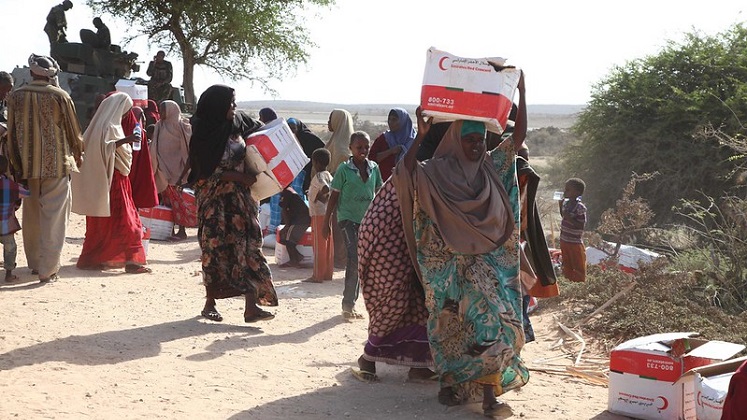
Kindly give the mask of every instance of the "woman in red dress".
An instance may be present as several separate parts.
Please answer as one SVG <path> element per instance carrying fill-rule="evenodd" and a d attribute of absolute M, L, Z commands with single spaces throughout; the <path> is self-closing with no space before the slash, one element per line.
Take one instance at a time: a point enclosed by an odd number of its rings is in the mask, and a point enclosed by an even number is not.
<path fill-rule="evenodd" d="M 131 111 L 133 102 L 127 94 L 119 92 L 111 95 L 102 101 L 83 137 L 86 152 L 83 165 L 80 173 L 73 174 L 73 211 L 86 216 L 86 234 L 81 255 L 76 266 L 82 269 L 90 269 L 125 268 L 126 273 L 150 273 L 150 269 L 145 267 L 146 259 L 142 242 L 143 228 L 132 195 L 132 190 L 128 176 L 132 167 L 133 158 L 131 143 L 143 139 L 136 134 L 125 135 L 122 126 L 122 117 Z"/>

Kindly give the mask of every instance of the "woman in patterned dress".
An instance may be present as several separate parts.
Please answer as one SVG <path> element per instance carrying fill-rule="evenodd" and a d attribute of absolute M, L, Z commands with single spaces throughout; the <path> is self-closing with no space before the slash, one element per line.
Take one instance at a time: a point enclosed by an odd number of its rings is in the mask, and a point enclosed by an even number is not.
<path fill-rule="evenodd" d="M 376 362 L 410 367 L 408 374 L 409 379 L 432 379 L 435 373 L 429 369 L 433 364 L 426 327 L 427 315 L 423 290 L 409 254 L 403 228 L 399 204 L 394 185 L 388 180 L 374 198 L 359 228 L 358 267 L 361 289 L 369 317 L 368 336 L 363 353 L 358 360 L 359 369 L 353 369 L 354 376 L 362 381 L 371 382 L 378 380 L 376 373 Z"/>
<path fill-rule="evenodd" d="M 213 85 L 201 95 L 191 122 L 193 131 L 190 143 L 190 156 L 191 172 L 188 181 L 194 185 L 198 209 L 198 241 L 202 251 L 202 265 L 206 295 L 202 316 L 213 321 L 222 321 L 222 317 L 216 308 L 214 300 L 244 295 L 246 300 L 244 315 L 245 323 L 275 318 L 273 314 L 262 309 L 256 305 L 277 306 L 278 300 L 268 263 L 262 252 L 262 235 L 258 219 L 258 203 L 251 197 L 250 188 L 257 178 L 244 172 L 245 143 L 244 138 L 261 127 L 261 123 L 236 110 L 234 89 L 223 85 Z"/>
<path fill-rule="evenodd" d="M 422 163 L 416 161 L 416 149 L 430 128 L 430 123 L 417 111 L 418 135 L 414 144 L 393 175 L 402 212 L 408 246 L 420 272 L 429 316 L 427 323 L 430 345 L 441 386 L 439 402 L 446 405 L 455 405 L 482 397 L 482 405 L 485 415 L 493 416 L 505 405 L 495 396 L 527 384 L 529 374 L 519 355 L 525 340 L 522 322 L 522 297 L 519 276 L 519 206 L 515 166 L 515 151 L 523 142 L 526 130 L 526 110 L 523 75 L 518 83 L 521 100 L 514 133 L 490 153 L 486 153 L 486 128 L 483 123 L 472 121 L 456 121 L 450 126 L 431 159 Z"/>

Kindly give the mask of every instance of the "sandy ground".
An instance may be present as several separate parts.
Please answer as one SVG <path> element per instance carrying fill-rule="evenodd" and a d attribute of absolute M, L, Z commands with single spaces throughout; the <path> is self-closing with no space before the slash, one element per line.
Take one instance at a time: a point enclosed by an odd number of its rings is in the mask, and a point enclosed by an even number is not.
<path fill-rule="evenodd" d="M 63 255 L 60 281 L 46 285 L 40 284 L 27 267 L 19 234 L 18 275 L 22 278 L 14 284 L 0 284 L 1 313 L 0 332 L 0 418 L 67 419 L 94 418 L 307 419 L 368 418 L 484 419 L 477 404 L 446 409 L 436 401 L 437 383 L 408 383 L 405 367 L 379 366 L 380 383 L 360 383 L 349 372 L 361 352 L 367 333 L 367 320 L 346 322 L 340 315 L 343 270 L 336 272 L 334 281 L 323 284 L 301 283 L 311 270 L 276 268 L 271 250 L 267 250 L 280 300 L 274 320 L 253 324 L 243 323 L 243 299 L 228 299 L 217 303 L 225 321 L 217 324 L 200 318 L 204 294 L 199 273 L 199 252 L 194 229 L 188 229 L 189 240 L 179 243 L 151 241 L 148 252 L 152 274 L 129 275 L 120 270 L 97 272 L 77 270 L 74 266 L 81 249 L 86 220 L 73 214 Z M 570 377 L 533 371 L 529 385 L 502 397 L 512 406 L 514 418 L 541 419 L 621 419 L 605 411 L 608 389 Z M 541 310 L 532 315 L 539 341 L 526 345 L 523 355 L 528 362 L 561 354 L 549 348 L 558 338 L 552 314 Z"/>

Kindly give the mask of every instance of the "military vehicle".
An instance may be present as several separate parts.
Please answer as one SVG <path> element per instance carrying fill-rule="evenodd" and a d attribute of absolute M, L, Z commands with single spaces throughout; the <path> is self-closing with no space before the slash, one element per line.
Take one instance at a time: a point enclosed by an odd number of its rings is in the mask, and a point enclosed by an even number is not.
<path fill-rule="evenodd" d="M 93 115 L 97 96 L 114 91 L 116 83 L 121 79 L 135 80 L 137 84 L 147 85 L 147 80 L 140 78 L 131 78 L 133 72 L 138 72 L 140 67 L 137 61 L 138 53 L 124 51 L 117 45 L 112 45 L 108 48 L 94 48 L 89 44 L 68 42 L 51 44 L 51 55 L 61 67 L 61 71 L 58 75 L 60 87 L 69 93 L 74 103 L 82 129 L 86 128 Z M 25 66 L 15 68 L 12 72 L 16 88 L 25 85 L 32 80 L 29 67 Z M 171 99 L 179 104 L 183 112 L 187 111 L 181 88 L 173 87 Z"/>

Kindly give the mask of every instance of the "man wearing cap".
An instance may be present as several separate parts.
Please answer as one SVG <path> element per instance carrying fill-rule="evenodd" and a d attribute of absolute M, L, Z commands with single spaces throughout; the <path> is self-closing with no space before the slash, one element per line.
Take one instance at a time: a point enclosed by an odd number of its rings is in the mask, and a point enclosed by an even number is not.
<path fill-rule="evenodd" d="M 8 115 L 8 157 L 18 180 L 27 185 L 32 195 L 23 202 L 23 241 L 28 264 L 33 273 L 38 273 L 41 283 L 56 280 L 71 207 L 70 172 L 77 172 L 82 162 L 83 145 L 81 133 L 74 105 L 69 95 L 57 86 L 56 80 L 59 67 L 53 58 L 32 54 L 28 61 L 33 81 L 13 92 L 7 97 Z"/>
<path fill-rule="evenodd" d="M 73 7 L 73 3 L 69 0 L 64 0 L 62 3 L 56 6 L 52 7 L 46 19 L 46 23 L 44 27 L 44 31 L 49 37 L 50 44 L 60 43 L 64 43 L 68 42 L 66 36 L 67 21 L 66 21 L 65 12 Z"/>

